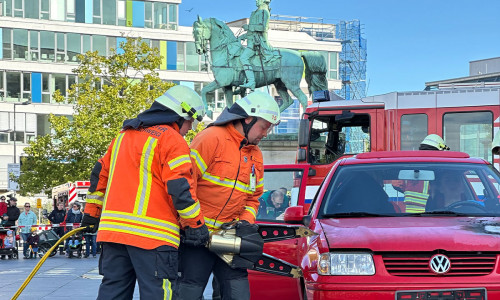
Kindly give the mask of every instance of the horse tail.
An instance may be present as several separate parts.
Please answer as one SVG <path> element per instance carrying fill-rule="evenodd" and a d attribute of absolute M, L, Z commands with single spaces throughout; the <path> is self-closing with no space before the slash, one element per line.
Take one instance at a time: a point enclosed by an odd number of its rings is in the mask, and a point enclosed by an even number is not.
<path fill-rule="evenodd" d="M 304 61 L 305 67 L 305 79 L 308 85 L 308 89 L 310 94 L 315 91 L 324 90 L 328 90 L 328 82 L 326 76 L 327 68 L 326 61 L 323 56 L 318 52 L 313 51 L 309 52 L 301 52 L 301 55 Z"/>

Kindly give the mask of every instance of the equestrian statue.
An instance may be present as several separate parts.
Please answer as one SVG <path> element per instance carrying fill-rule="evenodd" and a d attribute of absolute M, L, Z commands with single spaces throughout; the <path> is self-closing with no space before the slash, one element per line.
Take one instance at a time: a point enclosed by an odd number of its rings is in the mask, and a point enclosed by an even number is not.
<path fill-rule="evenodd" d="M 210 53 L 211 67 L 216 80 L 204 86 L 201 92 L 206 111 L 210 114 L 206 100 L 206 94 L 220 88 L 224 90 L 227 107 L 231 106 L 233 102 L 233 95 L 238 94 L 242 97 L 246 96 L 247 89 L 253 90 L 256 88 L 273 84 L 283 101 L 280 105 L 281 112 L 290 106 L 293 102 L 288 90 L 299 100 L 304 109 L 307 105 L 307 97 L 300 88 L 300 84 L 303 74 L 308 85 L 309 92 L 328 89 L 326 76 L 327 68 L 325 59 L 320 53 L 312 51 L 308 52 L 300 52 L 288 49 L 275 49 L 268 44 L 267 33 L 270 15 L 269 0 L 257 0 L 257 9 L 252 14 L 249 20 L 249 24 L 242 27 L 247 32 L 237 38 L 228 26 L 220 20 L 213 18 L 203 20 L 198 15 L 198 20 L 193 23 L 193 33 L 197 53 L 206 56 Z M 247 39 L 247 47 L 242 46 L 240 41 Z"/>

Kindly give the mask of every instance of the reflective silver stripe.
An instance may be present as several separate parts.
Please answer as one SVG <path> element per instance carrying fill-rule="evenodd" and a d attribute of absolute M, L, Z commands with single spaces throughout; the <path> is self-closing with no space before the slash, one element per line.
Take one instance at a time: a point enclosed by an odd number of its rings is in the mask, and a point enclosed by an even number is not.
<path fill-rule="evenodd" d="M 121 224 L 108 221 L 101 221 L 99 225 L 99 230 L 105 230 L 121 232 L 152 238 L 164 241 L 165 239 L 173 244 L 178 245 L 180 241 L 180 238 L 175 238 L 165 233 L 160 232 L 152 229 L 126 224 Z"/>
<path fill-rule="evenodd" d="M 152 227 L 156 227 L 173 232 L 178 234 L 179 230 L 179 225 L 166 221 L 150 217 L 144 216 L 140 216 L 128 213 L 119 212 L 113 211 L 106 211 L 102 213 L 101 218 L 106 218 L 106 217 L 123 219 L 126 221 L 141 223 L 144 223 L 152 225 Z"/>
<path fill-rule="evenodd" d="M 181 102 L 179 101 L 171 95 L 168 92 L 168 91 L 163 94 L 166 96 L 176 104 L 179 105 L 181 105 Z"/>
<path fill-rule="evenodd" d="M 183 218 L 193 218 L 199 215 L 200 207 L 200 206 L 199 202 L 197 202 L 183 210 L 178 210 L 179 215 Z"/>
<path fill-rule="evenodd" d="M 207 167 L 207 166 L 200 154 L 199 154 L 197 150 L 191 149 L 190 154 L 192 158 L 194 158 L 195 161 L 198 167 L 203 174 L 206 171 Z"/>
<path fill-rule="evenodd" d="M 249 105 L 251 105 L 251 103 L 249 99 L 247 98 L 249 97 L 245 97 L 241 100 L 243 100 Z"/>
<path fill-rule="evenodd" d="M 179 166 L 185 163 L 190 163 L 191 161 L 189 155 L 182 155 L 168 162 L 170 169 L 174 169 Z"/>
<path fill-rule="evenodd" d="M 89 194 L 87 194 L 86 199 L 93 199 L 103 201 L 104 199 L 104 197 L 99 195 Z"/>
<path fill-rule="evenodd" d="M 147 210 L 147 205 L 149 201 L 151 183 L 152 181 L 152 174 L 151 167 L 152 161 L 154 154 L 154 150 L 156 146 L 157 140 L 149 136 L 145 144 L 141 158 L 140 175 L 143 178 L 140 178 L 141 182 L 138 188 L 138 192 L 136 197 L 136 201 L 134 209 L 134 212 L 140 215 L 144 215 Z"/>
<path fill-rule="evenodd" d="M 256 211 L 253 207 L 247 206 L 245 206 L 245 209 L 251 213 L 255 218 L 256 216 Z"/>
<path fill-rule="evenodd" d="M 217 229 L 223 224 L 225 223 L 219 221 L 215 221 L 215 220 L 205 217 L 204 218 L 206 226 L 210 229 Z"/>
<path fill-rule="evenodd" d="M 259 112 L 261 113 L 265 113 L 275 115 L 279 114 L 275 111 L 273 111 L 262 109 L 260 109 Z"/>

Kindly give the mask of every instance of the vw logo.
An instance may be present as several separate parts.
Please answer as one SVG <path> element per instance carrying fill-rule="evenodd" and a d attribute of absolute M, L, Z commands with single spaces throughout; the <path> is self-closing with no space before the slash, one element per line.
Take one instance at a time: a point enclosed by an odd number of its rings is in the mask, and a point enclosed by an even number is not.
<path fill-rule="evenodd" d="M 441 254 L 437 254 L 433 256 L 432 256 L 429 262 L 429 266 L 432 271 L 437 274 L 441 275 L 446 273 L 450 270 L 451 266 L 450 259 L 446 256 Z"/>

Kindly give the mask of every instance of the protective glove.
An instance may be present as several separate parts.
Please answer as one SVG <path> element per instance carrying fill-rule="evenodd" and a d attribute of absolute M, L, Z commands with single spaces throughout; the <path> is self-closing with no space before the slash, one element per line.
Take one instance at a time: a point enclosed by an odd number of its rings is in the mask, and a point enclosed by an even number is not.
<path fill-rule="evenodd" d="M 194 247 L 204 246 L 208 241 L 209 239 L 209 232 L 207 227 L 204 223 L 203 225 L 197 228 L 192 228 L 188 226 L 184 229 L 184 233 L 182 242 L 186 245 Z"/>
<path fill-rule="evenodd" d="M 99 223 L 99 219 L 91 216 L 88 214 L 84 214 L 81 224 L 81 227 L 86 227 L 85 232 L 90 233 L 96 233 L 98 229 Z"/>

